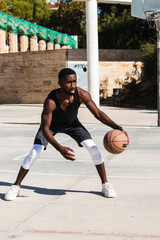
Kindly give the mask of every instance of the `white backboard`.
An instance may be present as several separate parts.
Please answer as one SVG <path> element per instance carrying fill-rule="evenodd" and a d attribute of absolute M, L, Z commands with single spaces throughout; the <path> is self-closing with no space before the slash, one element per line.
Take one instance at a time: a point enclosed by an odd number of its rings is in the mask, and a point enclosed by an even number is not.
<path fill-rule="evenodd" d="M 131 14 L 133 17 L 142 18 L 140 19 L 145 19 L 144 8 L 144 0 L 132 0 L 131 9 Z"/>
<path fill-rule="evenodd" d="M 97 0 L 99 4 L 100 3 L 113 4 L 118 4 L 127 5 L 131 5 L 132 0 Z"/>
<path fill-rule="evenodd" d="M 144 3 L 144 12 L 148 11 L 152 10 L 150 11 L 154 10 L 155 11 L 160 10 L 160 0 L 145 0 Z"/>
<path fill-rule="evenodd" d="M 120 4 L 127 5 L 131 5 L 132 0 L 97 0 L 98 3 L 115 4 Z M 72 0 L 75 1 L 87 1 L 85 0 Z"/>
<path fill-rule="evenodd" d="M 160 0 L 132 0 L 131 9 L 131 14 L 134 18 L 135 17 L 143 19 L 146 19 L 145 12 L 148 11 L 156 11 L 160 10 Z"/>

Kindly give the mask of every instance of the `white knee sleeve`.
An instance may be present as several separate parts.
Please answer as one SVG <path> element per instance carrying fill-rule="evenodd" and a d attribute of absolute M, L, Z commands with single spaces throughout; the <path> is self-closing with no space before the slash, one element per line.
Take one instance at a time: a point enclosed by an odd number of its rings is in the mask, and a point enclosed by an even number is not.
<path fill-rule="evenodd" d="M 44 146 L 43 145 L 35 144 L 34 145 L 29 154 L 25 157 L 23 161 L 22 166 L 24 169 L 28 170 L 30 169 L 32 165 L 35 160 L 44 149 Z"/>
<path fill-rule="evenodd" d="M 98 149 L 98 148 L 95 143 L 94 143 L 92 139 L 88 139 L 83 141 L 82 140 L 81 145 L 87 149 L 90 154 L 93 161 L 94 165 L 99 165 L 103 163 L 104 161 L 102 156 Z"/>

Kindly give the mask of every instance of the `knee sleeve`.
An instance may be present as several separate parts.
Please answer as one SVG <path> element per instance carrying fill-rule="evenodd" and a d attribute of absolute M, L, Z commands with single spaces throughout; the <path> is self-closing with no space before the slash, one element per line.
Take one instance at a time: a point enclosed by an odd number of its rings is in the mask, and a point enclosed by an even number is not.
<path fill-rule="evenodd" d="M 99 165 L 103 163 L 104 161 L 102 155 L 99 151 L 98 148 L 95 143 L 94 143 L 92 139 L 88 139 L 83 141 L 82 140 L 81 145 L 87 149 L 90 154 L 93 161 L 94 165 Z"/>
<path fill-rule="evenodd" d="M 37 158 L 44 149 L 44 146 L 43 145 L 35 144 L 34 145 L 29 154 L 25 157 L 23 161 L 22 166 L 24 169 L 29 170 L 31 167 L 36 158 Z"/>

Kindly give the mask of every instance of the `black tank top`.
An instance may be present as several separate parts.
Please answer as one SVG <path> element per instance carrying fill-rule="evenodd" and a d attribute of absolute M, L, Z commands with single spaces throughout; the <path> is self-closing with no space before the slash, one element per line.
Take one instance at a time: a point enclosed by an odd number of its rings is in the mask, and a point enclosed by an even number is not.
<path fill-rule="evenodd" d="M 50 127 L 51 130 L 55 130 L 68 127 L 68 126 L 72 125 L 72 123 L 76 120 L 78 120 L 77 116 L 78 112 L 78 109 L 80 105 L 80 102 L 77 87 L 75 90 L 74 97 L 74 101 L 69 105 L 65 111 L 62 109 L 60 105 L 56 96 L 56 92 L 60 91 L 60 88 L 54 90 L 49 93 L 48 98 L 52 99 L 55 103 L 56 104 L 56 108 L 53 112 L 52 115 L 52 119 Z"/>

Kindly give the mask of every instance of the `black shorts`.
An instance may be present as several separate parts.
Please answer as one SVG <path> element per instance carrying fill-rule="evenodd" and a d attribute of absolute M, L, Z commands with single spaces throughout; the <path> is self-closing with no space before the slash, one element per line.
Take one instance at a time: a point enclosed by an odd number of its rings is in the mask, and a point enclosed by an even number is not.
<path fill-rule="evenodd" d="M 54 137 L 57 133 L 64 133 L 68 135 L 74 139 L 78 144 L 81 148 L 82 147 L 81 142 L 88 139 L 92 139 L 91 135 L 90 134 L 87 130 L 78 120 L 74 121 L 72 125 L 68 127 L 64 128 L 60 128 L 55 130 L 50 130 Z M 48 142 L 44 135 L 43 134 L 41 129 L 40 127 L 36 135 L 34 142 L 34 144 L 38 144 L 42 145 L 46 148 L 48 144 Z"/>

